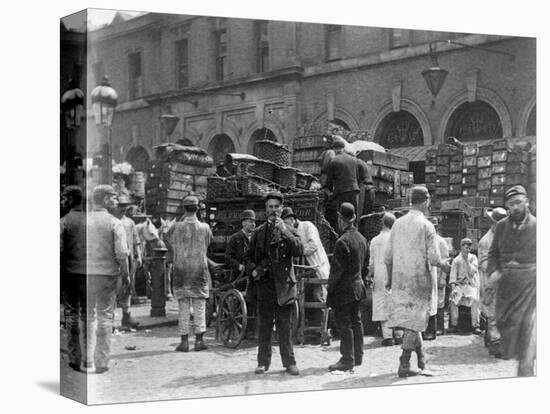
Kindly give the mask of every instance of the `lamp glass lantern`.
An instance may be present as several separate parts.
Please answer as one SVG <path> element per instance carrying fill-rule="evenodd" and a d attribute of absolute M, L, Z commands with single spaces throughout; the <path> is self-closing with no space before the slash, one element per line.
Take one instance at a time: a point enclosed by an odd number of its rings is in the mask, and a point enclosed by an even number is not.
<path fill-rule="evenodd" d="M 436 97 L 440 90 L 448 74 L 448 71 L 440 67 L 437 60 L 437 56 L 434 50 L 434 46 L 430 43 L 430 48 L 431 66 L 423 71 L 422 70 L 422 75 L 427 83 L 428 87 L 434 98 Z"/>
<path fill-rule="evenodd" d="M 91 97 L 92 107 L 96 124 L 110 127 L 112 124 L 115 108 L 117 104 L 118 96 L 114 88 L 112 88 L 107 77 L 104 77 L 102 83 L 93 89 L 91 93 Z"/>
<path fill-rule="evenodd" d="M 66 127 L 71 130 L 80 126 L 81 119 L 83 111 L 84 97 L 84 93 L 71 81 L 69 84 L 69 88 L 63 95 L 61 99 L 61 108 L 65 117 Z"/>

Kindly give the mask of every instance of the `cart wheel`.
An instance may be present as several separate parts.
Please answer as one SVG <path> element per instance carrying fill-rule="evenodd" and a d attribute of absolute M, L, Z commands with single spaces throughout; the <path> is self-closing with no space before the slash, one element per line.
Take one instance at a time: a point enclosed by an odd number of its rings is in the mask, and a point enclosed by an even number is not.
<path fill-rule="evenodd" d="M 247 321 L 247 309 L 245 300 L 241 292 L 235 289 L 231 289 L 225 293 L 219 304 L 218 310 L 217 329 L 219 336 L 226 347 L 232 348 L 236 348 L 245 337 Z"/>

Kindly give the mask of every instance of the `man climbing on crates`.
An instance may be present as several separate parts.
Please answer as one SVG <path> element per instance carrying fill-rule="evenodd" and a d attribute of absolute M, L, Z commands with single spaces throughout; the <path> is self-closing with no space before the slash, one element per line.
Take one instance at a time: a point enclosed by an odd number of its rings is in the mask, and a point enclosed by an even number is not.
<path fill-rule="evenodd" d="M 245 257 L 246 267 L 255 281 L 257 289 L 259 331 L 258 350 L 256 374 L 262 374 L 269 370 L 271 364 L 273 323 L 275 323 L 278 334 L 280 353 L 283 366 L 290 375 L 299 375 L 299 371 L 296 365 L 291 337 L 291 318 L 296 299 L 296 280 L 293 267 L 292 258 L 301 256 L 303 252 L 299 237 L 286 226 L 280 216 L 284 199 L 281 193 L 273 192 L 266 195 L 265 202 L 267 220 L 253 232 Z"/>
<path fill-rule="evenodd" d="M 354 211 L 359 214 L 363 214 L 363 206 L 359 206 L 359 196 L 361 187 L 366 185 L 367 196 L 370 201 L 371 206 L 374 199 L 374 189 L 373 182 L 365 162 L 349 154 L 344 151 L 345 141 L 342 137 L 334 136 L 332 145 L 335 153 L 333 158 L 328 163 L 326 167 L 327 175 L 324 187 L 327 193 L 331 193 L 331 197 L 337 212 L 343 202 L 348 202 L 354 206 Z M 334 222 L 330 224 L 335 228 L 337 223 Z"/>

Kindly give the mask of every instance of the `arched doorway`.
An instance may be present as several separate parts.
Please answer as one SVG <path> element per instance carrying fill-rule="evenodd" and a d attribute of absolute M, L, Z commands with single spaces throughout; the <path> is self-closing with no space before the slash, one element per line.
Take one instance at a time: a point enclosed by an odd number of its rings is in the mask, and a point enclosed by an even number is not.
<path fill-rule="evenodd" d="M 229 136 L 225 134 L 218 134 L 212 138 L 208 146 L 208 152 L 212 157 L 216 166 L 225 160 L 225 155 L 228 153 L 235 153 L 235 146 L 233 142 Z"/>
<path fill-rule="evenodd" d="M 248 143 L 247 148 L 247 153 L 250 154 L 256 155 L 256 151 L 255 146 L 256 142 L 262 140 L 268 140 L 276 142 L 277 139 L 273 131 L 267 128 L 261 128 L 253 132 Z"/>
<path fill-rule="evenodd" d="M 482 101 L 476 101 L 474 102 L 466 102 L 460 105 L 452 114 L 445 130 L 445 138 L 452 136 L 461 141 L 472 141 L 474 140 L 503 138 L 503 128 L 499 116 L 493 107 L 487 103 Z"/>
<path fill-rule="evenodd" d="M 386 148 L 393 148 L 413 146 L 420 146 L 424 145 L 424 138 L 422 129 L 417 119 L 409 112 L 402 110 L 398 112 L 392 112 L 385 116 L 378 126 L 375 133 L 374 141 Z"/>
<path fill-rule="evenodd" d="M 529 136 L 536 136 L 536 105 L 531 109 L 527 122 L 526 131 L 526 135 Z"/>
<path fill-rule="evenodd" d="M 135 171 L 147 171 L 149 168 L 150 157 L 145 148 L 141 146 L 133 147 L 128 151 L 126 157 L 126 161 L 131 164 Z"/>

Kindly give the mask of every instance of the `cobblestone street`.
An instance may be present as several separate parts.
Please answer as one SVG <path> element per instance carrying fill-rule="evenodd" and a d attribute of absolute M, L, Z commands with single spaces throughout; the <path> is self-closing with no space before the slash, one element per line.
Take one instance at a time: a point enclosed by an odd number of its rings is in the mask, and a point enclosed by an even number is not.
<path fill-rule="evenodd" d="M 295 352 L 301 375 L 297 377 L 287 375 L 281 365 L 277 346 L 274 347 L 273 360 L 270 370 L 265 375 L 255 375 L 253 371 L 256 365 L 256 349 L 254 341 L 245 341 L 236 349 L 228 349 L 214 340 L 214 328 L 210 328 L 205 336 L 209 349 L 201 352 L 178 353 L 173 350 L 179 341 L 175 327 L 163 327 L 127 333 L 118 333 L 113 336 L 111 368 L 106 374 L 88 376 L 89 403 L 93 404 L 239 395 L 366 387 L 491 378 L 502 378 L 515 376 L 516 365 L 514 361 L 497 360 L 489 357 L 483 345 L 483 337 L 454 335 L 439 336 L 435 341 L 425 342 L 429 370 L 434 376 L 420 376 L 401 379 L 396 376 L 400 346 L 380 347 L 381 338 L 365 337 L 365 353 L 363 365 L 355 369 L 353 373 L 328 373 L 327 366 L 339 359 L 339 340 L 334 340 L 328 348 L 315 345 L 295 346 Z M 61 377 L 68 395 L 74 395 L 77 383 L 85 384 L 85 376 L 67 367 L 67 355 L 63 350 L 61 360 Z M 65 336 L 62 330 L 62 347 L 65 348 Z M 416 366 L 416 360 L 414 355 L 410 365 Z"/>

